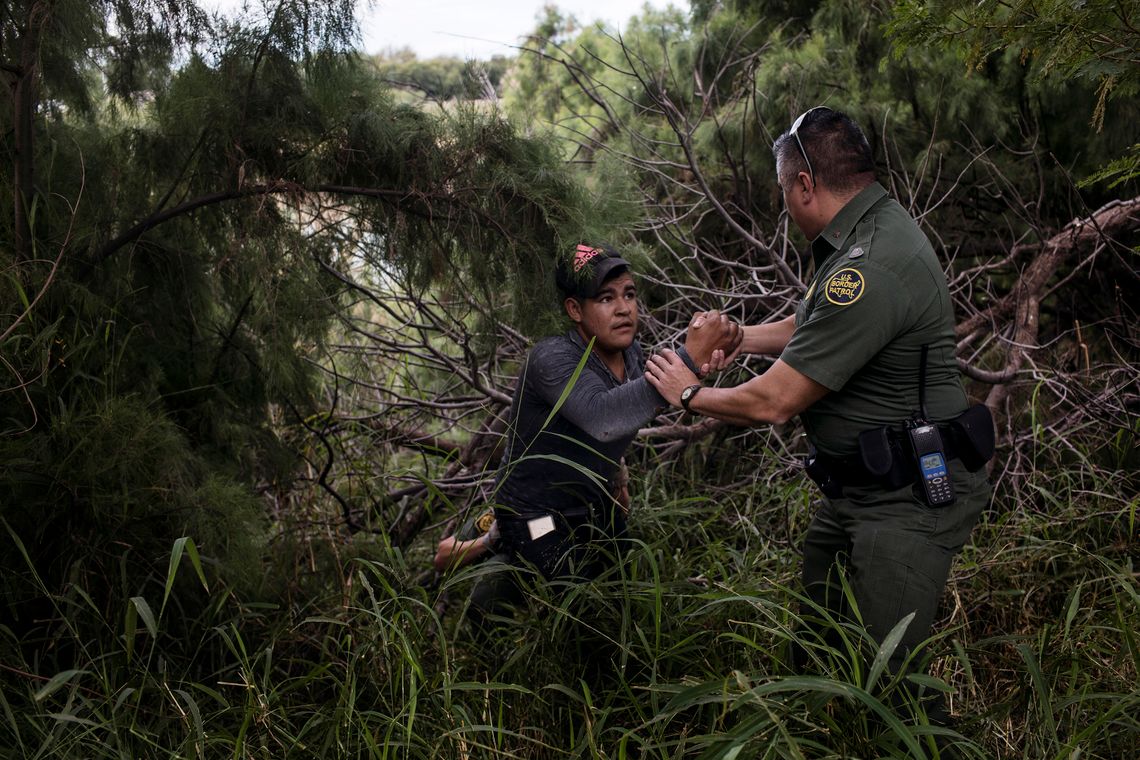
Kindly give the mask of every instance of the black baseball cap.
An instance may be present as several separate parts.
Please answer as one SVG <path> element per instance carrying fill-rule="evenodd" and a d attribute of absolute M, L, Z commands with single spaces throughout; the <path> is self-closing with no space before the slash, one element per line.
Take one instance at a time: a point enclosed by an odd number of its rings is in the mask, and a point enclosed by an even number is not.
<path fill-rule="evenodd" d="M 630 268 L 629 262 L 622 258 L 614 248 L 608 244 L 592 245 L 581 243 L 576 246 L 572 257 L 560 257 L 557 266 L 555 276 L 557 286 L 565 297 L 593 298 L 606 281 Z"/>

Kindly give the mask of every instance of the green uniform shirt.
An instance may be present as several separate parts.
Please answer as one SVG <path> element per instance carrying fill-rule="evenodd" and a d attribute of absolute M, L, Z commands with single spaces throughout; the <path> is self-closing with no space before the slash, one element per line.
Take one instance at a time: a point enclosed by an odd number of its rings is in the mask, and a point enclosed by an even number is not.
<path fill-rule="evenodd" d="M 874 182 L 849 201 L 811 245 L 816 272 L 795 316 L 795 330 L 781 357 L 787 364 L 832 391 L 801 414 L 810 442 L 825 455 L 844 456 L 857 452 L 857 436 L 862 430 L 901 423 L 919 409 L 919 371 L 922 345 L 929 345 L 925 397 L 928 414 L 933 421 L 946 421 L 965 410 L 967 403 L 954 356 L 955 343 L 953 315 L 946 279 L 928 239 L 901 205 L 889 198 L 881 185 Z"/>

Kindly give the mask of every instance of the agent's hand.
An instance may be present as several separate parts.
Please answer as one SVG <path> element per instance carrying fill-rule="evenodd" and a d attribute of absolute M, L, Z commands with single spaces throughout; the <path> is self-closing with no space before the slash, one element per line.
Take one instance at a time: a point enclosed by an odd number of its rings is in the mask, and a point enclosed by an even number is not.
<path fill-rule="evenodd" d="M 630 513 L 631 501 L 631 495 L 627 485 L 623 485 L 612 495 L 615 501 L 621 509 L 624 516 L 628 518 Z"/>
<path fill-rule="evenodd" d="M 701 365 L 700 377 L 703 378 L 712 373 L 716 373 L 722 371 L 733 364 L 742 351 L 743 343 L 743 329 L 739 332 L 741 340 L 737 340 L 736 345 L 728 353 L 723 349 L 718 349 L 714 350 L 709 362 L 705 364 Z"/>
<path fill-rule="evenodd" d="M 488 532 L 475 539 L 465 540 L 460 540 L 454 535 L 441 539 L 437 545 L 437 551 L 433 559 L 433 565 L 437 571 L 442 572 L 450 568 L 456 569 L 469 564 L 484 555 L 494 550 L 494 545 L 500 536 L 497 521 L 491 523 Z"/>
<path fill-rule="evenodd" d="M 655 354 L 648 359 L 646 366 L 646 379 L 661 395 L 672 406 L 680 407 L 680 394 L 683 389 L 698 382 L 697 376 L 692 373 L 678 355 L 670 349 L 666 349 L 660 354 Z"/>
<path fill-rule="evenodd" d="M 686 334 L 685 347 L 690 356 L 699 368 L 702 377 L 712 371 L 718 371 L 729 365 L 735 358 L 739 351 L 743 335 L 740 325 L 729 319 L 727 315 L 714 310 L 706 312 L 697 312 L 691 320 Z"/>
<path fill-rule="evenodd" d="M 437 545 L 437 550 L 433 560 L 433 565 L 436 571 L 443 572 L 451 566 L 455 558 L 458 554 L 459 541 L 457 537 L 453 536 L 449 536 L 440 540 Z"/>

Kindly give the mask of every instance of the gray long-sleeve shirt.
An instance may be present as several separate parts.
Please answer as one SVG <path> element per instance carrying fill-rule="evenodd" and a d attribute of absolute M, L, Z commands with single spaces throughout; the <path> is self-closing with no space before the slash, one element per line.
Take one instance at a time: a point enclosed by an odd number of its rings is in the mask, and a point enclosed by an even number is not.
<path fill-rule="evenodd" d="M 541 340 L 530 352 L 518 380 L 510 414 L 507 446 L 498 475 L 496 501 L 507 508 L 506 512 L 526 515 L 544 511 L 579 515 L 591 505 L 604 510 L 612 502 L 608 485 L 618 470 L 618 462 L 641 427 L 651 420 L 664 401 L 644 377 L 644 354 L 636 341 L 624 352 L 625 381 L 620 383 L 593 351 L 556 415 L 551 415 L 588 346 L 574 329 L 566 334 Z"/>

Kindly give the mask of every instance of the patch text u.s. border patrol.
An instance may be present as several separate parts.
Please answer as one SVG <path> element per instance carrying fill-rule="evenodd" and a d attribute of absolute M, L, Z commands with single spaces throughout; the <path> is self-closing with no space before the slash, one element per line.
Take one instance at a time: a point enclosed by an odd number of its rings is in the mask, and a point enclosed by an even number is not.
<path fill-rule="evenodd" d="M 828 301 L 839 306 L 846 306 L 856 302 L 862 295 L 866 287 L 865 279 L 859 270 L 852 268 L 845 268 L 834 273 L 825 285 L 824 294 Z"/>

